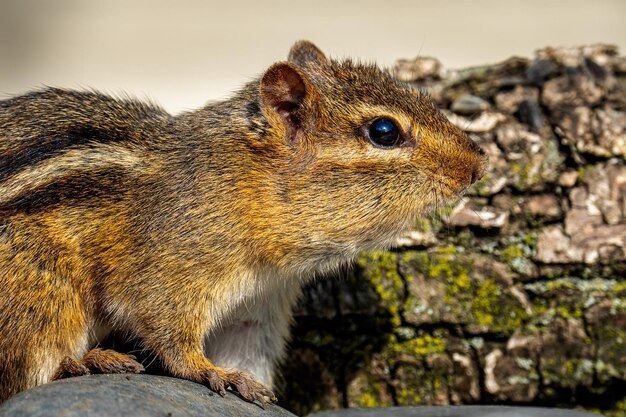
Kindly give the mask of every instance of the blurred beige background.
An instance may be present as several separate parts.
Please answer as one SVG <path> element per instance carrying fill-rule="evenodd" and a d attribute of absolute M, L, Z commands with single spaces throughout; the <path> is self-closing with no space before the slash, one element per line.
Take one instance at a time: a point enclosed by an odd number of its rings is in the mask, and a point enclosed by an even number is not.
<path fill-rule="evenodd" d="M 626 54 L 626 0 L 601 1 L 563 0 L 500 1 L 496 0 L 448 1 L 365 0 L 357 1 L 323 0 L 216 1 L 114 0 L 98 1 L 76 0 L 0 0 L 0 99 L 45 85 L 79 88 L 89 87 L 116 94 L 125 93 L 142 98 L 148 97 L 174 112 L 201 106 L 205 101 L 224 97 L 276 60 L 284 59 L 291 44 L 298 39 L 310 39 L 333 57 L 352 56 L 390 66 L 398 57 L 437 56 L 446 67 L 460 67 L 500 61 L 512 55 L 531 56 L 534 50 L 543 46 L 564 46 L 602 42 L 617 44 Z"/>

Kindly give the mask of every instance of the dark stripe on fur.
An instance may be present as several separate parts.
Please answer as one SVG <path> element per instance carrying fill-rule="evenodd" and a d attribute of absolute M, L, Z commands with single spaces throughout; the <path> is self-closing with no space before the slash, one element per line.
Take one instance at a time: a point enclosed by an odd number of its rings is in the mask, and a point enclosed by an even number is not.
<path fill-rule="evenodd" d="M 21 212 L 27 214 L 42 212 L 58 206 L 69 207 L 73 205 L 89 206 L 91 200 L 95 199 L 94 209 L 102 205 L 102 199 L 118 200 L 124 197 L 124 185 L 128 178 L 125 169 L 106 168 L 101 170 L 93 169 L 88 172 L 77 172 L 45 185 L 35 190 L 23 193 L 4 203 L 0 204 L 0 215 L 13 214 Z"/>
<path fill-rule="evenodd" d="M 30 140 L 25 140 L 22 148 L 12 150 L 10 155 L 0 155 L 0 181 L 4 181 L 10 176 L 29 166 L 33 166 L 38 164 L 57 155 L 70 148 L 87 145 L 91 143 L 109 143 L 121 141 L 125 139 L 125 135 L 121 135 L 117 132 L 111 132 L 89 127 L 81 127 L 64 135 L 50 136 L 43 136 Z"/>

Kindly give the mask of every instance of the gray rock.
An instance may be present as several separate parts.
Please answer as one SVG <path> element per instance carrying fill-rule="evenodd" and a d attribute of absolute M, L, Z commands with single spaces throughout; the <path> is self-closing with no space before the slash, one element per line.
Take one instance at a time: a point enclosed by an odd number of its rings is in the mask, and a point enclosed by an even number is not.
<path fill-rule="evenodd" d="M 543 228 L 538 237 L 536 261 L 546 263 L 562 263 L 583 262 L 587 264 L 605 263 L 626 259 L 626 224 L 624 220 L 624 202 L 626 198 L 626 167 L 621 163 L 600 164 L 584 173 L 584 186 L 572 188 L 569 194 L 571 205 L 564 218 L 564 228 L 559 225 Z M 548 207 L 549 203 L 537 205 Z"/>
<path fill-rule="evenodd" d="M 571 242 L 571 238 L 565 233 L 561 225 L 547 226 L 540 232 L 537 238 L 537 253 L 533 260 L 543 263 L 562 263 L 583 262 L 584 250 L 578 247 L 574 247 Z"/>
<path fill-rule="evenodd" d="M 105 417 L 115 416 L 138 417 L 206 417 L 210 416 L 229 417 L 293 417 L 294 415 L 275 405 L 270 405 L 264 410 L 258 405 L 246 402 L 230 392 L 223 398 L 203 386 L 186 380 L 158 376 L 129 374 L 127 375 L 93 375 L 61 380 L 22 392 L 0 405 L 0 417 L 51 417 L 55 416 L 70 417 Z"/>
<path fill-rule="evenodd" d="M 483 112 L 476 118 L 469 118 L 463 117 L 449 111 L 443 110 L 443 112 L 451 123 L 452 123 L 466 132 L 473 132 L 477 133 L 488 132 L 495 128 L 498 124 L 506 119 L 505 115 L 495 112 Z"/>
<path fill-rule="evenodd" d="M 605 94 L 605 90 L 596 84 L 592 78 L 578 74 L 573 75 L 564 75 L 548 81 L 544 84 L 543 88 L 542 103 L 548 107 L 553 108 L 561 106 L 568 106 L 575 105 L 579 106 L 588 105 L 595 105 L 601 102 Z"/>
<path fill-rule="evenodd" d="M 502 191 L 508 183 L 508 178 L 510 170 L 504 153 L 491 137 L 490 139 L 479 142 L 481 147 L 487 154 L 489 158 L 489 167 L 484 177 L 470 188 L 469 193 L 481 196 L 489 196 L 494 195 Z M 473 137 L 474 141 L 477 138 Z"/>
<path fill-rule="evenodd" d="M 526 78 L 528 79 L 529 83 L 537 85 L 542 84 L 545 79 L 552 75 L 558 73 L 558 65 L 553 60 L 549 59 L 537 59 L 531 63 L 527 69 L 526 74 Z"/>
<path fill-rule="evenodd" d="M 614 45 L 598 44 L 573 47 L 562 47 L 558 48 L 548 47 L 536 51 L 536 55 L 537 59 L 549 59 L 553 60 L 561 66 L 568 67 L 575 67 L 584 63 L 584 59 L 591 59 L 598 64 L 603 66 L 612 67 L 618 56 L 618 48 Z"/>
<path fill-rule="evenodd" d="M 538 102 L 539 98 L 539 89 L 536 87 L 530 87 L 518 85 L 512 90 L 508 91 L 508 90 L 497 93 L 494 98 L 496 108 L 501 111 L 509 114 L 513 114 L 517 112 L 522 102 L 528 100 Z"/>
<path fill-rule="evenodd" d="M 360 409 L 355 409 L 328 411 L 309 415 L 309 417 L 597 417 L 596 414 L 587 413 L 574 410 L 554 409 L 531 407 L 484 406 L 451 406 L 443 407 L 421 406 L 414 407 L 395 407 Z"/>
<path fill-rule="evenodd" d="M 481 208 L 471 204 L 470 199 L 463 198 L 452 211 L 450 216 L 444 216 L 444 221 L 450 225 L 459 227 L 472 226 L 489 229 L 492 228 L 501 228 L 507 224 L 509 213 L 499 211 L 491 207 L 486 206 Z"/>
<path fill-rule="evenodd" d="M 394 247 L 429 247 L 433 246 L 438 243 L 437 239 L 435 235 L 432 231 L 426 231 L 412 230 L 406 232 L 399 236 L 394 245 Z"/>
<path fill-rule="evenodd" d="M 578 106 L 571 111 L 563 114 L 556 122 L 562 131 L 567 142 L 574 146 L 578 152 L 604 157 L 618 156 L 626 157 L 626 112 L 607 106 L 596 108 Z"/>
<path fill-rule="evenodd" d="M 563 162 L 563 156 L 559 152 L 555 138 L 532 132 L 523 124 L 511 122 L 497 126 L 495 133 L 497 142 L 509 164 L 506 172 L 508 183 L 518 190 L 523 191 L 530 190 L 539 191 L 546 188 L 546 183 L 557 182 Z"/>
<path fill-rule="evenodd" d="M 529 197 L 527 203 L 526 208 L 529 213 L 536 216 L 541 216 L 550 219 L 554 219 L 559 218 L 562 214 L 561 206 L 557 197 L 549 194 L 537 195 Z"/>
<path fill-rule="evenodd" d="M 559 185 L 566 188 L 573 187 L 576 183 L 578 179 L 578 172 L 572 169 L 570 169 L 560 174 L 558 181 L 558 185 Z"/>
<path fill-rule="evenodd" d="M 517 113 L 518 117 L 521 122 L 530 126 L 532 131 L 539 131 L 543 127 L 544 123 L 544 118 L 541 110 L 537 101 L 529 99 L 524 99 L 520 104 Z"/>
<path fill-rule="evenodd" d="M 405 82 L 411 82 L 419 80 L 423 80 L 429 78 L 439 78 L 442 70 L 442 65 L 437 59 L 430 57 L 417 57 L 411 60 L 403 59 L 398 60 L 395 65 L 393 71 L 394 76 L 399 80 Z"/>
<path fill-rule="evenodd" d="M 490 109 L 490 104 L 485 100 L 479 97 L 472 95 L 466 94 L 459 97 L 452 103 L 451 110 L 456 113 L 461 114 L 470 115 L 484 111 Z"/>

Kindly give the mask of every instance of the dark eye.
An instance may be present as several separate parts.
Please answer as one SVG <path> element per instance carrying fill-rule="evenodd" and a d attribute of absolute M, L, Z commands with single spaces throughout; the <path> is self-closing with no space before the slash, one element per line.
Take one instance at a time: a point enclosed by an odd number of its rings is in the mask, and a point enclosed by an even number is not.
<path fill-rule="evenodd" d="M 373 144 L 384 148 L 388 148 L 396 146 L 401 143 L 401 136 L 399 130 L 396 125 L 392 120 L 385 118 L 380 118 L 373 121 L 368 128 L 368 134 L 369 138 Z"/>

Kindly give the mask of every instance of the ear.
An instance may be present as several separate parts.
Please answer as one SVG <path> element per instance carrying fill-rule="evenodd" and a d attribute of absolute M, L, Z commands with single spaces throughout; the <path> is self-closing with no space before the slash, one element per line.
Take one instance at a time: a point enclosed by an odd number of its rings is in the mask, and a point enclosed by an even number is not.
<path fill-rule="evenodd" d="M 288 57 L 288 61 L 300 66 L 304 66 L 309 62 L 316 62 L 321 64 L 328 63 L 329 61 L 320 49 L 312 43 L 306 40 L 302 40 L 295 43 L 290 50 Z"/>
<path fill-rule="evenodd" d="M 312 94 L 312 87 L 305 77 L 293 64 L 285 62 L 275 64 L 269 68 L 263 76 L 261 80 L 260 90 L 262 102 L 265 107 L 279 116 L 286 128 L 288 139 L 293 140 L 298 132 L 302 128 L 303 118 L 302 107 L 307 96 Z"/>

